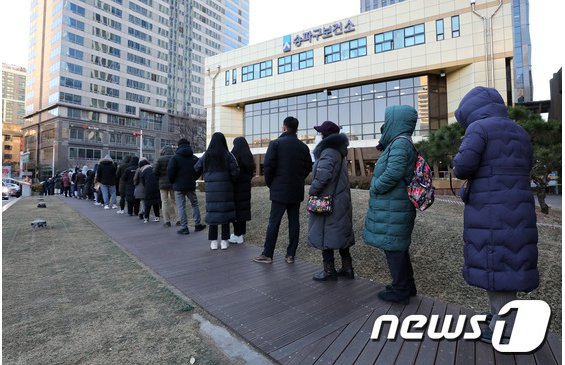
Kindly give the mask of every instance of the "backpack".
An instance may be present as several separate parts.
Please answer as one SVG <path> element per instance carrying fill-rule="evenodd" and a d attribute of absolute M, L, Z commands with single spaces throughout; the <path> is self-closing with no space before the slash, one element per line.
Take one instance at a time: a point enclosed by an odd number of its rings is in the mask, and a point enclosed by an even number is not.
<path fill-rule="evenodd" d="M 395 138 L 395 140 L 401 138 L 408 140 L 412 144 L 417 156 L 413 174 L 408 184 L 407 182 L 407 191 L 409 199 L 418 210 L 423 211 L 430 207 L 433 203 L 435 198 L 435 188 L 432 183 L 432 171 L 429 165 L 416 148 L 411 139 L 404 136 L 399 136 Z"/>

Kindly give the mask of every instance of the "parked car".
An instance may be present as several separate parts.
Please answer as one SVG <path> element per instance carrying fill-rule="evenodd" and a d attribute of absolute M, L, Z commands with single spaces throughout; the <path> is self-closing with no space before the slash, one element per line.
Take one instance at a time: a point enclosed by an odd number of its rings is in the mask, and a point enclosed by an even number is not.
<path fill-rule="evenodd" d="M 14 196 L 19 197 L 21 194 L 21 189 L 20 185 L 13 183 L 6 183 L 6 184 L 8 187 L 10 196 Z"/>
<path fill-rule="evenodd" d="M 9 189 L 7 185 L 3 182 L 2 183 L 2 199 L 9 199 Z"/>

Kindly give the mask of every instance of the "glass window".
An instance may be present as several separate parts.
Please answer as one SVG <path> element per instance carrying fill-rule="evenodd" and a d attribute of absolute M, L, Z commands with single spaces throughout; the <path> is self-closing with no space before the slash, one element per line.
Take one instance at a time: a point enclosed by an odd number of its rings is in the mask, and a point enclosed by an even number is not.
<path fill-rule="evenodd" d="M 425 43 L 425 29 L 424 24 L 419 24 L 413 26 L 374 35 L 375 47 L 374 52 L 377 53 L 393 50 Z"/>
<path fill-rule="evenodd" d="M 459 17 L 458 15 L 456 16 L 451 16 L 452 37 L 455 38 L 460 36 L 460 26 Z"/>
<path fill-rule="evenodd" d="M 229 86 L 230 84 L 230 72 L 229 70 L 225 72 L 225 86 Z"/>
<path fill-rule="evenodd" d="M 439 41 L 444 40 L 444 21 L 443 19 L 439 19 L 437 20 L 436 21 L 436 40 Z"/>
<path fill-rule="evenodd" d="M 367 54 L 366 45 L 366 37 L 357 39 L 328 46 L 324 47 L 324 59 L 325 64 L 327 64 L 352 58 L 355 58 L 364 56 Z"/>

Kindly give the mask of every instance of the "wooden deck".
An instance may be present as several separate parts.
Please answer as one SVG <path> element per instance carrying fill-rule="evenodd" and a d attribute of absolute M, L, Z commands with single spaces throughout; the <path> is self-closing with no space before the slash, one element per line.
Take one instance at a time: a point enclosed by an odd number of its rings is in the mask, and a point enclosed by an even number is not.
<path fill-rule="evenodd" d="M 491 346 L 478 341 L 462 340 L 430 340 L 426 335 L 422 341 L 406 340 L 386 340 L 388 327 L 384 326 L 379 341 L 369 340 L 375 319 L 384 314 L 398 315 L 401 319 L 411 314 L 473 314 L 464 309 L 420 295 L 412 299 L 409 305 L 392 305 L 378 299 L 376 294 L 384 285 L 360 278 L 350 281 L 318 283 L 311 279 L 313 273 L 319 268 L 298 258 L 293 265 L 286 264 L 279 254 L 272 265 L 258 264 L 250 260 L 261 252 L 258 247 L 249 245 L 231 245 L 228 250 L 211 251 L 207 239 L 207 230 L 185 236 L 177 235 L 176 227 L 165 228 L 159 223 L 144 224 L 136 217 L 116 214 L 115 210 L 108 211 L 82 200 L 64 199 L 67 203 L 109 235 L 114 240 L 172 285 L 177 288 L 246 341 L 281 364 L 427 364 L 535 364 L 542 365 L 561 364 L 561 337 L 549 334 L 547 341 L 533 354 L 509 355 L 496 352 Z"/>

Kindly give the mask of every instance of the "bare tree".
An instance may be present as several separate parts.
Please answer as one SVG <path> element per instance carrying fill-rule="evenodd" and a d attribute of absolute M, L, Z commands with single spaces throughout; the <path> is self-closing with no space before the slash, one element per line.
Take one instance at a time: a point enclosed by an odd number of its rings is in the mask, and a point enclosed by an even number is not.
<path fill-rule="evenodd" d="M 203 118 L 199 118 L 191 117 L 189 118 L 174 118 L 174 127 L 176 135 L 180 138 L 186 138 L 190 143 L 195 153 L 204 152 L 206 148 L 206 120 Z"/>

